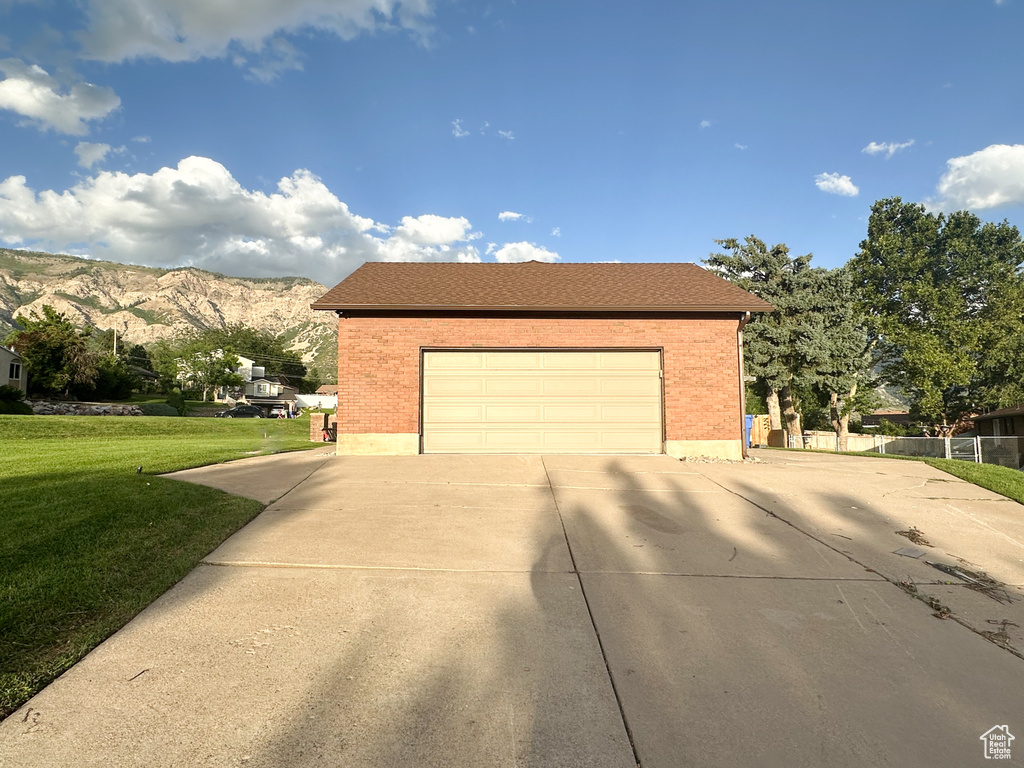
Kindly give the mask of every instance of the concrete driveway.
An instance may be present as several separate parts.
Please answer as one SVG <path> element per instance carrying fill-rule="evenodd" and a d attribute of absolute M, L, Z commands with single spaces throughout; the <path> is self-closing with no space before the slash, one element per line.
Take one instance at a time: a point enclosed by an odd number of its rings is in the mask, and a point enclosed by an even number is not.
<path fill-rule="evenodd" d="M 686 464 L 664 457 L 334 457 L 307 453 L 261 458 L 180 473 L 176 476 L 273 502 L 257 519 L 214 551 L 199 568 L 0 726 L 0 766 L 637 766 L 987 765 L 981 735 L 1000 724 L 1021 739 L 1013 757 L 1024 760 L 1024 508 L 918 463 L 763 451 L 757 464 Z M 996 581 L 979 585 L 937 570 L 925 561 L 946 563 Z M 931 546 L 896 535 L 914 526 Z M 892 553 L 902 547 L 926 551 L 919 560 Z"/>

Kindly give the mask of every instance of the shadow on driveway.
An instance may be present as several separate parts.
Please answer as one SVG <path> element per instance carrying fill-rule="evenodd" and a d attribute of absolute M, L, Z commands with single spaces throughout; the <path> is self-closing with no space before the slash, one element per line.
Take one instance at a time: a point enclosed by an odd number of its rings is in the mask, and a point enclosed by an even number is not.
<path fill-rule="evenodd" d="M 0 766 L 620 766 L 737 765 L 968 765 L 983 759 L 979 736 L 997 723 L 1023 732 L 1024 662 L 955 622 L 937 620 L 925 605 L 882 578 L 882 561 L 896 497 L 873 501 L 909 482 L 854 473 L 841 492 L 817 471 L 769 464 L 699 465 L 658 457 L 419 457 L 332 459 L 284 495 L 171 591 L 0 726 Z M 843 534 L 849 556 L 825 538 L 826 530 Z"/>

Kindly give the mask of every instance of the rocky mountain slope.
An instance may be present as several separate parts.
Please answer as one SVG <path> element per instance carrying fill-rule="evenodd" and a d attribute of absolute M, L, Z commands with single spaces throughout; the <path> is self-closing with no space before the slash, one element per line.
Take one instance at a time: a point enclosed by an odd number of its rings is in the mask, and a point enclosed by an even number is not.
<path fill-rule="evenodd" d="M 324 293 L 327 287 L 305 278 L 235 278 L 191 268 L 160 269 L 89 260 L 70 256 L 4 249 L 0 248 L 0 339 L 8 333 L 15 316 L 50 305 L 78 323 L 114 330 L 128 342 L 144 344 L 173 336 L 179 329 L 222 327 L 236 322 L 278 335 L 283 334 L 289 346 L 324 374 L 336 369 L 336 320 L 332 313 L 313 312 L 308 305 Z"/>

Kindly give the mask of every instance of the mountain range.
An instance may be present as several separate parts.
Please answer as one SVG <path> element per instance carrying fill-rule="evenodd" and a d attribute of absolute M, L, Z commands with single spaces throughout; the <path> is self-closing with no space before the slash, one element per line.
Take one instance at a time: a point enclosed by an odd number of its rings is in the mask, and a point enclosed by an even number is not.
<path fill-rule="evenodd" d="M 237 278 L 192 268 L 160 269 L 87 259 L 71 256 L 0 248 L 0 340 L 13 326 L 14 317 L 49 305 L 79 325 L 90 325 L 103 330 L 114 329 L 126 343 L 148 344 L 190 328 L 216 328 L 238 323 L 282 337 L 290 350 L 296 351 L 323 380 L 333 381 L 336 374 L 336 319 L 331 313 L 311 311 L 310 304 L 328 290 L 324 285 L 305 278 Z"/>

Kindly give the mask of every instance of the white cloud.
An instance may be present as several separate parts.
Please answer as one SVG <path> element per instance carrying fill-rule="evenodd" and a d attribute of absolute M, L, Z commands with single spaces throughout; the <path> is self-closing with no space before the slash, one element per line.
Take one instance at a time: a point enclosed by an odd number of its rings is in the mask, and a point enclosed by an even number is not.
<path fill-rule="evenodd" d="M 26 122 L 42 129 L 51 129 L 71 135 L 84 135 L 89 132 L 87 121 L 100 119 L 108 115 L 120 105 L 120 99 L 112 89 L 82 82 L 74 84 L 63 93 L 59 83 L 38 65 L 29 65 L 18 59 L 0 59 L 0 70 L 6 77 L 0 81 L 0 108 L 10 110 L 26 118 Z"/>
<path fill-rule="evenodd" d="M 236 54 L 233 58 L 234 63 L 242 69 L 248 66 L 249 78 L 255 80 L 267 83 L 274 81 L 286 71 L 303 69 L 302 53 L 283 37 L 273 37 L 267 41 L 255 59 L 251 60 L 246 56 Z"/>
<path fill-rule="evenodd" d="M 524 218 L 523 214 L 515 212 L 509 211 L 504 211 L 498 214 L 498 219 L 503 222 L 510 221 L 516 221 Z"/>
<path fill-rule="evenodd" d="M 511 141 L 515 140 L 514 132 L 508 131 L 498 130 L 497 132 L 499 136 L 508 140 Z"/>
<path fill-rule="evenodd" d="M 940 179 L 937 189 L 939 199 L 929 201 L 929 206 L 941 210 L 973 209 L 978 210 L 1024 203 L 1024 145 L 999 145 L 989 146 L 972 154 L 947 160 L 947 170 Z"/>
<path fill-rule="evenodd" d="M 452 120 L 452 135 L 457 138 L 461 138 L 469 135 L 469 131 L 463 128 L 461 119 Z"/>
<path fill-rule="evenodd" d="M 207 158 L 192 157 L 181 160 L 176 168 L 163 168 L 150 175 L 101 171 L 65 191 L 31 189 L 22 175 L 0 180 L 0 242 L 10 246 L 80 253 L 110 260 L 166 267 L 190 265 L 228 274 L 248 276 L 303 275 L 333 284 L 364 261 L 480 261 L 479 252 L 472 242 L 479 237 L 466 219 L 429 215 L 403 218 L 393 232 L 386 226 L 351 212 L 314 174 L 302 169 L 280 180 L 274 193 L 245 189 L 223 165 Z"/>
<path fill-rule="evenodd" d="M 238 64 L 251 67 L 252 74 L 259 79 L 271 78 L 284 69 L 301 67 L 298 52 L 284 40 L 283 35 L 316 32 L 332 34 L 349 41 L 364 32 L 406 30 L 425 43 L 430 34 L 434 0 L 241 0 L 184 0 L 85 0 L 86 28 L 78 34 L 85 57 L 107 62 L 120 62 L 136 58 L 154 58 L 177 62 L 229 56 Z"/>
<path fill-rule="evenodd" d="M 555 237 L 561 237 L 561 232 L 560 227 L 556 227 L 551 231 L 551 235 Z"/>
<path fill-rule="evenodd" d="M 838 173 L 823 173 L 815 175 L 815 184 L 818 189 L 831 194 L 835 194 L 843 196 L 855 196 L 859 194 L 859 188 L 854 184 L 849 176 L 845 175 L 840 176 Z"/>
<path fill-rule="evenodd" d="M 699 126 L 700 129 L 704 129 L 709 128 L 712 124 L 710 120 L 705 119 L 705 120 L 700 121 Z"/>
<path fill-rule="evenodd" d="M 748 145 L 744 145 L 739 143 L 735 143 L 734 146 L 738 149 L 742 151 L 748 149 Z"/>
<path fill-rule="evenodd" d="M 74 151 L 78 157 L 78 164 L 83 167 L 90 168 L 95 164 L 103 161 L 112 148 L 109 144 L 101 143 L 79 142 L 75 147 Z"/>
<path fill-rule="evenodd" d="M 401 224 L 393 233 L 394 238 L 403 240 L 416 245 L 435 246 L 476 239 L 480 237 L 480 233 L 472 233 L 472 227 L 469 221 L 463 217 L 453 218 L 448 218 L 430 214 L 417 217 L 403 217 Z"/>
<path fill-rule="evenodd" d="M 141 143 L 150 143 L 152 140 L 150 136 L 146 135 L 140 135 L 132 138 L 131 141 Z"/>
<path fill-rule="evenodd" d="M 914 139 L 902 143 L 892 142 L 871 142 L 860 151 L 870 155 L 875 155 L 885 153 L 886 158 L 892 157 L 895 153 L 910 147 L 914 145 Z"/>
<path fill-rule="evenodd" d="M 533 260 L 544 262 L 553 262 L 561 259 L 558 253 L 553 252 L 529 242 L 519 242 L 515 243 L 507 243 L 495 252 L 495 260 L 502 263 L 521 262 Z"/>

